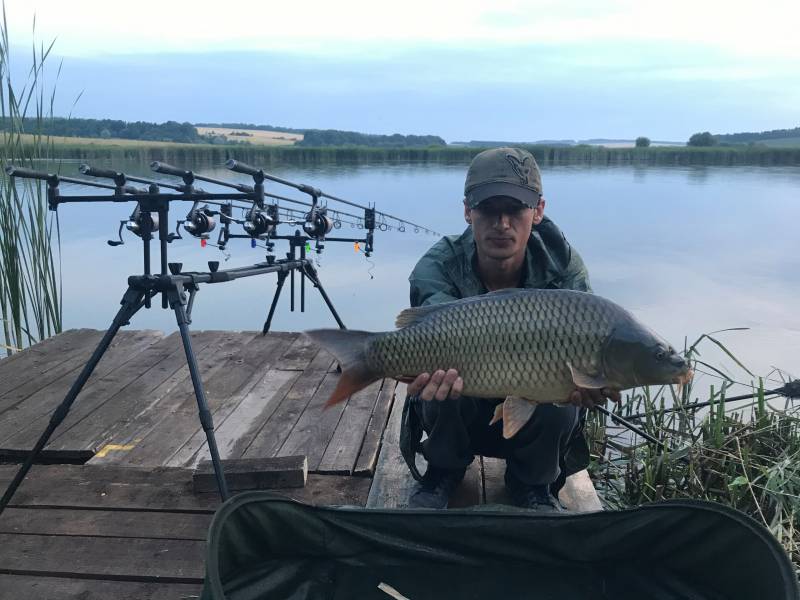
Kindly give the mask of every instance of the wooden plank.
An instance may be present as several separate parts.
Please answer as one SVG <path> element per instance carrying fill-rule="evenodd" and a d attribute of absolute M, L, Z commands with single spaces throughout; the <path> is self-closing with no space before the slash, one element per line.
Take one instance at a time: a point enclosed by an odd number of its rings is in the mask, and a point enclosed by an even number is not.
<path fill-rule="evenodd" d="M 296 334 L 272 333 L 267 335 L 257 335 L 247 344 L 242 356 L 233 366 L 239 371 L 236 379 L 243 382 L 238 388 L 227 394 L 223 387 L 219 392 L 219 398 L 216 402 L 209 401 L 209 405 L 212 409 L 214 426 L 217 432 L 221 426 L 262 379 L 263 373 L 273 367 L 295 338 Z M 163 463 L 167 466 L 195 466 L 199 460 L 211 457 L 208 452 L 206 434 L 197 420 L 195 432 L 182 447 Z M 231 388 L 237 384 L 233 380 Z M 227 375 L 231 375 L 229 369 Z"/>
<path fill-rule="evenodd" d="M 175 334 L 166 338 L 159 332 L 153 332 L 152 343 L 137 353 L 132 353 L 127 360 L 117 368 L 105 374 L 97 372 L 98 377 L 93 376 L 76 399 L 67 416 L 54 434 L 47 448 L 57 452 L 64 452 L 85 450 L 92 451 L 78 434 L 70 436 L 66 433 L 79 422 L 91 415 L 92 428 L 96 431 L 102 422 L 100 415 L 93 414 L 98 408 L 130 386 L 134 386 L 140 395 L 146 390 L 142 386 L 141 375 L 167 358 L 176 345 Z M 7 449 L 31 449 L 51 418 L 52 411 L 46 411 L 19 428 L 17 432 L 4 440 L 1 445 Z M 59 404 L 64 398 L 58 397 L 55 404 Z"/>
<path fill-rule="evenodd" d="M 506 461 L 502 459 L 490 457 L 482 457 L 484 484 L 484 502 L 487 504 L 505 504 L 510 505 L 511 501 L 506 491 L 504 479 Z"/>
<path fill-rule="evenodd" d="M 285 441 L 326 375 L 327 370 L 333 361 L 329 354 L 318 352 L 308 366 L 297 379 L 243 454 L 243 458 L 275 456 Z"/>
<path fill-rule="evenodd" d="M 59 428 L 50 446 L 57 449 L 78 448 L 90 449 L 94 453 L 111 443 L 123 447 L 136 442 L 137 436 L 152 420 L 161 400 L 185 383 L 189 376 L 185 355 L 180 335 L 176 332 L 158 343 L 159 349 L 152 352 L 160 354 L 162 349 L 167 356 L 141 374 L 139 378 L 109 398 L 89 416 L 85 415 L 81 418 L 81 408 L 77 407 L 76 423 L 63 431 Z M 216 332 L 203 331 L 190 334 L 193 348 L 199 362 L 210 344 L 219 338 Z M 93 457 L 99 462 L 116 460 L 115 452 L 108 452 L 105 457 Z"/>
<path fill-rule="evenodd" d="M 364 438 L 354 470 L 354 475 L 373 475 L 384 434 L 395 395 L 396 381 L 392 379 L 385 379 L 379 395 L 378 395 Z"/>
<path fill-rule="evenodd" d="M 44 408 L 39 410 L 47 410 L 56 401 L 50 399 L 63 399 L 67 392 L 95 349 L 104 332 L 97 331 L 95 335 L 87 335 L 89 345 L 73 353 L 71 357 L 55 366 L 51 366 L 35 379 L 4 395 L 0 400 L 0 409 L 3 413 L 3 421 L 22 403 L 24 411 L 34 413 L 34 409 L 44 401 Z M 163 336 L 162 332 L 150 330 L 121 330 L 117 334 L 95 369 L 86 386 L 92 385 L 99 378 L 120 366 Z"/>
<path fill-rule="evenodd" d="M 73 329 L 47 339 L 11 356 L 0 360 L 0 396 L 38 377 L 51 368 L 69 359 L 82 350 L 93 349 L 99 339 L 97 330 L 88 329 Z"/>
<path fill-rule="evenodd" d="M 334 372 L 328 372 L 278 452 L 276 456 L 289 456 L 302 454 L 308 457 L 309 471 L 318 472 L 321 460 L 346 406 L 344 402 L 334 406 L 326 407 L 325 404 L 330 397 L 338 382 L 340 375 Z"/>
<path fill-rule="evenodd" d="M 189 513 L 175 512 L 90 510 L 33 508 L 8 508 L 3 513 L 0 523 L 0 533 L 50 535 L 114 537 L 119 538 L 144 538 L 159 539 L 206 540 L 208 530 L 213 515 L 207 513 Z"/>
<path fill-rule="evenodd" d="M 307 368 L 319 351 L 319 346 L 313 342 L 310 338 L 304 335 L 300 334 L 295 339 L 289 348 L 281 357 L 279 364 L 281 369 L 288 370 L 303 370 Z"/>
<path fill-rule="evenodd" d="M 10 401 L 16 397 L 18 401 L 13 405 L 7 405 L 0 419 L 0 444 L 1 448 L 20 449 L 8 444 L 7 440 L 42 415 L 48 418 L 63 401 L 85 363 L 82 359 L 73 359 L 48 372 L 48 378 L 54 372 L 60 372 L 60 378 L 51 382 L 48 386 L 23 398 L 30 386 L 24 385 L 3 398 L 2 402 Z M 95 393 L 106 394 L 109 387 L 118 385 L 119 381 L 113 374 L 116 369 L 133 359 L 163 336 L 160 332 L 150 331 L 120 331 L 90 377 L 76 402 L 85 394 L 91 398 Z"/>
<path fill-rule="evenodd" d="M 300 376 L 302 372 L 271 369 L 264 376 L 248 393 L 236 409 L 216 430 L 216 438 L 220 455 L 223 459 L 234 458 L 241 458 L 264 425 L 274 413 L 288 392 Z M 192 467 L 201 459 L 210 458 L 207 447 L 206 445 L 183 466 Z"/>
<path fill-rule="evenodd" d="M 476 457 L 469 466 L 461 483 L 454 489 L 447 508 L 464 508 L 477 505 L 482 504 L 483 500 L 483 481 L 482 464 L 480 457 Z"/>
<path fill-rule="evenodd" d="M 227 485 L 230 491 L 303 487 L 306 483 L 308 472 L 308 464 L 305 456 L 293 456 L 289 457 L 279 457 L 248 459 L 234 459 L 221 461 Z M 201 461 L 193 473 L 193 489 L 195 493 L 206 492 L 213 492 L 218 489 L 216 477 L 212 461 Z"/>
<path fill-rule="evenodd" d="M 399 442 L 403 405 L 406 394 L 406 384 L 399 382 L 396 388 L 391 412 L 378 459 L 374 477 L 369 492 L 366 506 L 376 508 L 398 508 L 407 507 L 409 497 L 414 486 L 415 482 L 403 458 L 400 453 Z M 417 466 L 421 473 L 425 473 L 425 460 L 418 453 L 417 458 Z"/>
<path fill-rule="evenodd" d="M 559 491 L 559 499 L 568 510 L 575 512 L 589 512 L 603 509 L 586 470 L 583 470 L 568 477 L 563 488 Z M 505 460 L 494 458 L 484 457 L 484 478 L 485 500 L 486 504 L 512 504 L 507 494 L 504 481 L 505 465 Z"/>
<path fill-rule="evenodd" d="M 52 360 L 60 357 L 64 359 L 68 358 L 68 354 L 75 346 L 75 341 L 80 337 L 93 330 L 87 329 L 71 329 L 52 336 L 10 355 L 6 355 L 4 349 L 0 349 L 0 378 L 4 381 L 7 376 L 16 374 L 17 370 L 14 365 L 21 360 L 29 367 L 42 362 L 48 355 Z"/>
<path fill-rule="evenodd" d="M 116 424 L 110 443 L 122 450 L 94 456 L 90 462 L 98 464 L 116 463 L 123 464 L 158 466 L 188 439 L 199 419 L 196 399 L 184 355 L 182 366 L 171 376 L 154 390 L 144 405 L 134 414 L 129 422 Z M 228 363 L 232 356 L 238 356 L 244 344 L 256 334 L 242 334 L 234 332 L 209 332 L 213 339 L 204 349 L 194 353 L 206 392 L 217 375 Z M 178 429 L 182 430 L 179 436 Z"/>
<path fill-rule="evenodd" d="M 1 573 L 68 577 L 77 576 L 97 578 L 113 577 L 133 581 L 164 581 L 176 583 L 202 583 L 204 574 L 205 542 L 194 540 L 180 540 L 124 538 L 106 538 L 75 536 L 26 535 L 0 534 L 0 547 L 2 551 Z"/>
<path fill-rule="evenodd" d="M 373 412 L 383 383 L 381 379 L 352 395 L 347 402 L 337 425 L 315 471 L 322 473 L 341 474 L 352 474 Z"/>
<path fill-rule="evenodd" d="M 192 471 L 188 469 L 132 467 L 119 465 L 71 465 L 34 466 L 13 498 L 10 506 L 18 508 L 29 507 L 96 509 L 111 510 L 160 510 L 205 513 L 212 513 L 220 503 L 217 493 L 195 494 L 192 489 L 191 479 Z M 369 491 L 370 478 L 347 477 L 309 474 L 305 487 L 277 489 L 274 493 L 312 504 L 327 505 L 364 505 Z M 0 490 L 5 488 L 19 469 L 17 465 L 0 465 Z"/>
<path fill-rule="evenodd" d="M 75 342 L 76 346 L 75 350 L 63 352 L 67 360 L 62 360 L 63 354 L 49 355 L 41 362 L 28 365 L 24 368 L 14 369 L 14 375 L 3 379 L 0 383 L 2 394 L 0 398 L 0 412 L 7 410 L 37 391 L 46 387 L 84 364 L 94 350 L 102 336 L 101 332 L 93 330 L 84 330 L 84 334 Z"/>
<path fill-rule="evenodd" d="M 42 599 L 46 600 L 187 600 L 200 598 L 202 584 L 180 584 L 160 582 L 156 583 L 117 581 L 78 578 L 42 577 L 23 575 L 0 574 L 0 600 Z"/>

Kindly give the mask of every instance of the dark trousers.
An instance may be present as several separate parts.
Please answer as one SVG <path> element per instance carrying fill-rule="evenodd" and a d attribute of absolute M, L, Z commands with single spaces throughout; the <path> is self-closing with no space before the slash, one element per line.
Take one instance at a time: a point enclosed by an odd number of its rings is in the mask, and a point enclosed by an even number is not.
<path fill-rule="evenodd" d="M 428 436 L 422 443 L 422 452 L 430 466 L 448 469 L 466 468 L 476 455 L 507 459 L 506 476 L 526 485 L 551 485 L 559 479 L 568 444 L 579 426 L 580 409 L 572 405 L 541 404 L 537 406 L 532 418 L 509 440 L 502 437 L 502 421 L 489 426 L 495 407 L 503 400 L 463 397 L 457 400 L 429 401 L 414 398 L 414 407 Z"/>

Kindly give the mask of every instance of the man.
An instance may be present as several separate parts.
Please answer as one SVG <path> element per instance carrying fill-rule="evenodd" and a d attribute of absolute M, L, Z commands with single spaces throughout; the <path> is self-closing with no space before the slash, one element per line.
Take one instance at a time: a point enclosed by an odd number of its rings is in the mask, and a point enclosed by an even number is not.
<path fill-rule="evenodd" d="M 511 498 L 518 506 L 545 511 L 562 511 L 555 495 L 568 475 L 588 465 L 588 449 L 582 435 L 582 407 L 591 407 L 608 397 L 619 399 L 618 392 L 575 389 L 565 405 L 540 404 L 530 421 L 510 440 L 502 438 L 502 422 L 489 425 L 496 405 L 504 400 L 462 397 L 463 378 L 453 369 L 421 374 L 408 387 L 400 446 L 411 470 L 420 481 L 409 500 L 409 507 L 444 508 L 475 455 L 502 457 L 507 461 L 505 480 Z M 479 153 L 469 166 L 465 184 L 464 217 L 469 226 L 461 236 L 445 236 L 422 257 L 410 276 L 412 306 L 430 305 L 508 288 L 559 288 L 591 292 L 588 275 L 582 260 L 553 222 L 545 216 L 540 172 L 532 154 L 518 148 L 498 148 Z M 420 478 L 414 465 L 414 454 L 420 450 L 429 464 L 425 475 Z M 429 436 L 419 444 L 423 428 Z"/>

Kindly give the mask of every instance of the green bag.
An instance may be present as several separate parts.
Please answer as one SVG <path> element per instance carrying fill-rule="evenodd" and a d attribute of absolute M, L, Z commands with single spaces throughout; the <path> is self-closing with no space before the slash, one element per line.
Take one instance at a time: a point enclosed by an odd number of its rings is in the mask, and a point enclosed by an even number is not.
<path fill-rule="evenodd" d="M 209 534 L 203 600 L 297 600 L 328 599 L 391 600 L 378 586 L 386 584 L 410 600 L 524 599 L 704 600 L 741 599 L 798 600 L 800 596 L 794 569 L 782 548 L 766 529 L 742 513 L 714 503 L 698 501 L 667 501 L 629 510 L 576 514 L 543 514 L 519 510 L 416 510 L 313 507 L 262 492 L 248 492 L 228 500 L 215 515 Z"/>

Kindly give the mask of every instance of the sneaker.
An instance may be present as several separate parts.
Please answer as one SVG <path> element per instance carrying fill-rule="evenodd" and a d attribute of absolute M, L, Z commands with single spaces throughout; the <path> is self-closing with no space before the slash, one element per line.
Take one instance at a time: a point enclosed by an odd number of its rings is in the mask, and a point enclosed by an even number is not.
<path fill-rule="evenodd" d="M 421 482 L 417 484 L 409 499 L 408 508 L 420 508 L 443 509 L 447 507 L 451 494 L 464 477 L 466 469 L 443 469 L 429 466 Z"/>
<path fill-rule="evenodd" d="M 506 476 L 506 487 L 512 501 L 516 506 L 527 509 L 542 512 L 551 512 L 558 513 L 565 512 L 558 500 L 551 494 L 548 485 L 537 485 L 525 484 Z"/>

